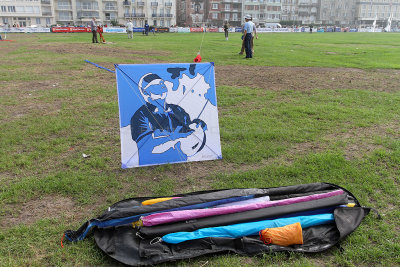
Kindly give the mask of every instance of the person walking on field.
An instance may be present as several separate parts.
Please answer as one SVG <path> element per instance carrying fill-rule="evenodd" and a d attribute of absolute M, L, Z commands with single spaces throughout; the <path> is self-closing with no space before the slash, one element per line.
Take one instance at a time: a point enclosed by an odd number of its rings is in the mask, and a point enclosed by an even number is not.
<path fill-rule="evenodd" d="M 90 23 L 90 25 L 92 33 L 92 43 L 98 43 L 97 34 L 97 26 L 96 19 L 97 18 L 93 17 Z"/>
<path fill-rule="evenodd" d="M 128 23 L 126 24 L 126 28 L 128 36 L 128 39 L 133 39 L 133 24 L 130 19 L 129 21 L 128 19 Z"/>
<path fill-rule="evenodd" d="M 230 25 L 229 25 L 228 21 L 225 21 L 224 28 L 225 36 L 227 42 L 228 40 L 228 34 Z"/>
<path fill-rule="evenodd" d="M 253 57 L 252 52 L 251 43 L 252 37 L 252 33 L 254 30 L 254 25 L 251 21 L 251 17 L 250 15 L 246 15 L 245 18 L 246 24 L 245 22 L 244 29 L 244 39 L 245 45 L 246 59 L 251 58 Z"/>
<path fill-rule="evenodd" d="M 253 25 L 253 31 L 252 35 L 251 44 L 252 56 L 254 53 L 254 36 L 257 40 L 258 38 L 258 36 L 255 23 L 252 20 L 252 16 L 250 20 L 250 21 Z"/>

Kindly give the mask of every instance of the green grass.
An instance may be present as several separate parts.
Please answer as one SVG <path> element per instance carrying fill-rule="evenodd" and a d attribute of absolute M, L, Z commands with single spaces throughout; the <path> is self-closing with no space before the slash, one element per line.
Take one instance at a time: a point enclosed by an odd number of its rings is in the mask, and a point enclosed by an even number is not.
<path fill-rule="evenodd" d="M 376 208 L 383 216 L 382 221 L 370 214 L 357 230 L 342 242 L 343 251 L 336 248 L 317 254 L 279 253 L 254 257 L 243 257 L 231 254 L 200 258 L 176 262 L 180 266 L 315 266 L 328 265 L 351 266 L 377 265 L 390 266 L 400 265 L 399 207 L 400 203 L 400 89 L 393 85 L 386 91 L 354 89 L 350 83 L 348 88 L 328 89 L 318 84 L 307 90 L 288 88 L 273 90 L 224 84 L 216 78 L 223 160 L 122 170 L 120 164 L 119 125 L 115 75 L 85 63 L 87 59 L 111 68 L 117 63 L 192 62 L 204 37 L 201 50 L 203 61 L 214 61 L 217 69 L 221 66 L 247 69 L 254 66 L 350 68 L 362 69 L 359 75 L 367 76 L 372 73 L 399 75 L 394 69 L 400 69 L 400 35 L 379 33 L 260 34 L 255 43 L 256 54 L 253 60 L 245 60 L 237 54 L 240 49 L 240 34 L 231 34 L 228 43 L 221 34 L 170 34 L 144 37 L 135 33 L 133 41 L 121 34 L 104 34 L 109 44 L 92 46 L 90 34 L 11 34 L 7 37 L 17 41 L 0 43 L 0 123 L 0 266 L 109 266 L 118 264 L 104 255 L 96 246 L 92 237 L 74 244 L 67 243 L 63 249 L 59 246 L 62 233 L 67 229 L 77 229 L 84 221 L 99 215 L 110 205 L 122 199 L 138 196 L 160 196 L 209 189 L 280 186 L 314 182 L 328 182 L 337 184 L 353 192 L 363 205 Z M 73 204 L 50 209 L 45 203 L 33 205 L 47 199 L 63 199 Z M 35 220 L 27 220 L 26 211 L 30 211 Z M 13 217 L 19 219 L 20 223 L 9 223 Z M 89 154 L 90 158 L 83 158 L 81 153 Z"/>

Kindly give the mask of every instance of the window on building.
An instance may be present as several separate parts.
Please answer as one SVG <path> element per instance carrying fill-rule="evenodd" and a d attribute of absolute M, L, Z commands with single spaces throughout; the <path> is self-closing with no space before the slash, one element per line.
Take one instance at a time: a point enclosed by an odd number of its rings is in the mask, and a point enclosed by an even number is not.
<path fill-rule="evenodd" d="M 229 20 L 228 21 L 230 20 L 230 15 L 231 14 L 227 13 L 225 15 L 225 20 Z"/>
<path fill-rule="evenodd" d="M 25 13 L 33 13 L 33 6 L 25 6 Z"/>
<path fill-rule="evenodd" d="M 7 12 L 6 6 L 1 6 L 1 11 L 3 12 Z"/>
<path fill-rule="evenodd" d="M 212 18 L 214 19 L 218 19 L 218 13 L 212 13 Z"/>
<path fill-rule="evenodd" d="M 41 24 L 41 19 L 40 18 L 36 18 L 36 24 L 39 25 Z"/>
<path fill-rule="evenodd" d="M 225 4 L 225 10 L 230 10 L 230 4 Z"/>
<path fill-rule="evenodd" d="M 106 2 L 105 5 L 105 9 L 108 10 L 115 10 L 117 9 L 115 3 L 111 2 Z"/>
<path fill-rule="evenodd" d="M 218 9 L 218 4 L 217 3 L 213 3 L 212 5 L 212 9 Z"/>
<path fill-rule="evenodd" d="M 68 11 L 59 11 L 59 19 L 63 21 L 73 20 L 72 19 L 72 13 Z"/>
<path fill-rule="evenodd" d="M 15 13 L 16 11 L 16 10 L 15 6 L 8 6 L 8 12 L 11 12 Z"/>
<path fill-rule="evenodd" d="M 38 6 L 34 6 L 33 9 L 34 9 L 33 13 L 36 14 L 40 14 L 40 8 Z"/>
<path fill-rule="evenodd" d="M 24 6 L 15 6 L 15 12 L 18 13 L 24 13 L 25 11 Z"/>
<path fill-rule="evenodd" d="M 60 2 L 59 0 L 57 4 L 58 8 L 59 9 L 71 9 L 71 3 L 69 1 L 65 1 L 61 0 Z"/>
<path fill-rule="evenodd" d="M 46 18 L 46 24 L 49 25 L 51 24 L 51 19 L 50 18 Z"/>

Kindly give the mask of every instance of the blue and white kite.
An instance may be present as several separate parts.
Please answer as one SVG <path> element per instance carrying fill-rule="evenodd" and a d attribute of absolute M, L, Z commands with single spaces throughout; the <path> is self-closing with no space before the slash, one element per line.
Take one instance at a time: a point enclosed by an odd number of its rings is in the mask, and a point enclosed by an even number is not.
<path fill-rule="evenodd" d="M 216 96 L 214 67 L 213 63 L 200 63 L 196 64 L 184 64 L 116 65 L 116 73 L 119 102 L 122 168 L 127 168 L 160 164 L 219 159 L 222 158 L 219 128 Z"/>

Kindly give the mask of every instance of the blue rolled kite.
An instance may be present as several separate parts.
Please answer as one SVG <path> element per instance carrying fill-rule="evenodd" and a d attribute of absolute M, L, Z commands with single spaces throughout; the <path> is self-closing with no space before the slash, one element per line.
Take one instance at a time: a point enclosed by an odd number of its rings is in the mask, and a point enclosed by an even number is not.
<path fill-rule="evenodd" d="M 258 235 L 259 231 L 263 230 L 266 228 L 273 228 L 285 226 L 299 222 L 303 228 L 305 228 L 318 225 L 327 224 L 334 222 L 334 218 L 333 214 L 320 214 L 318 215 L 293 217 L 270 220 L 266 220 L 255 222 L 237 224 L 226 226 L 204 228 L 191 232 L 178 232 L 165 235 L 162 237 L 162 241 L 173 244 L 177 244 L 185 241 L 211 237 L 234 238 L 238 238 L 246 236 Z"/>

